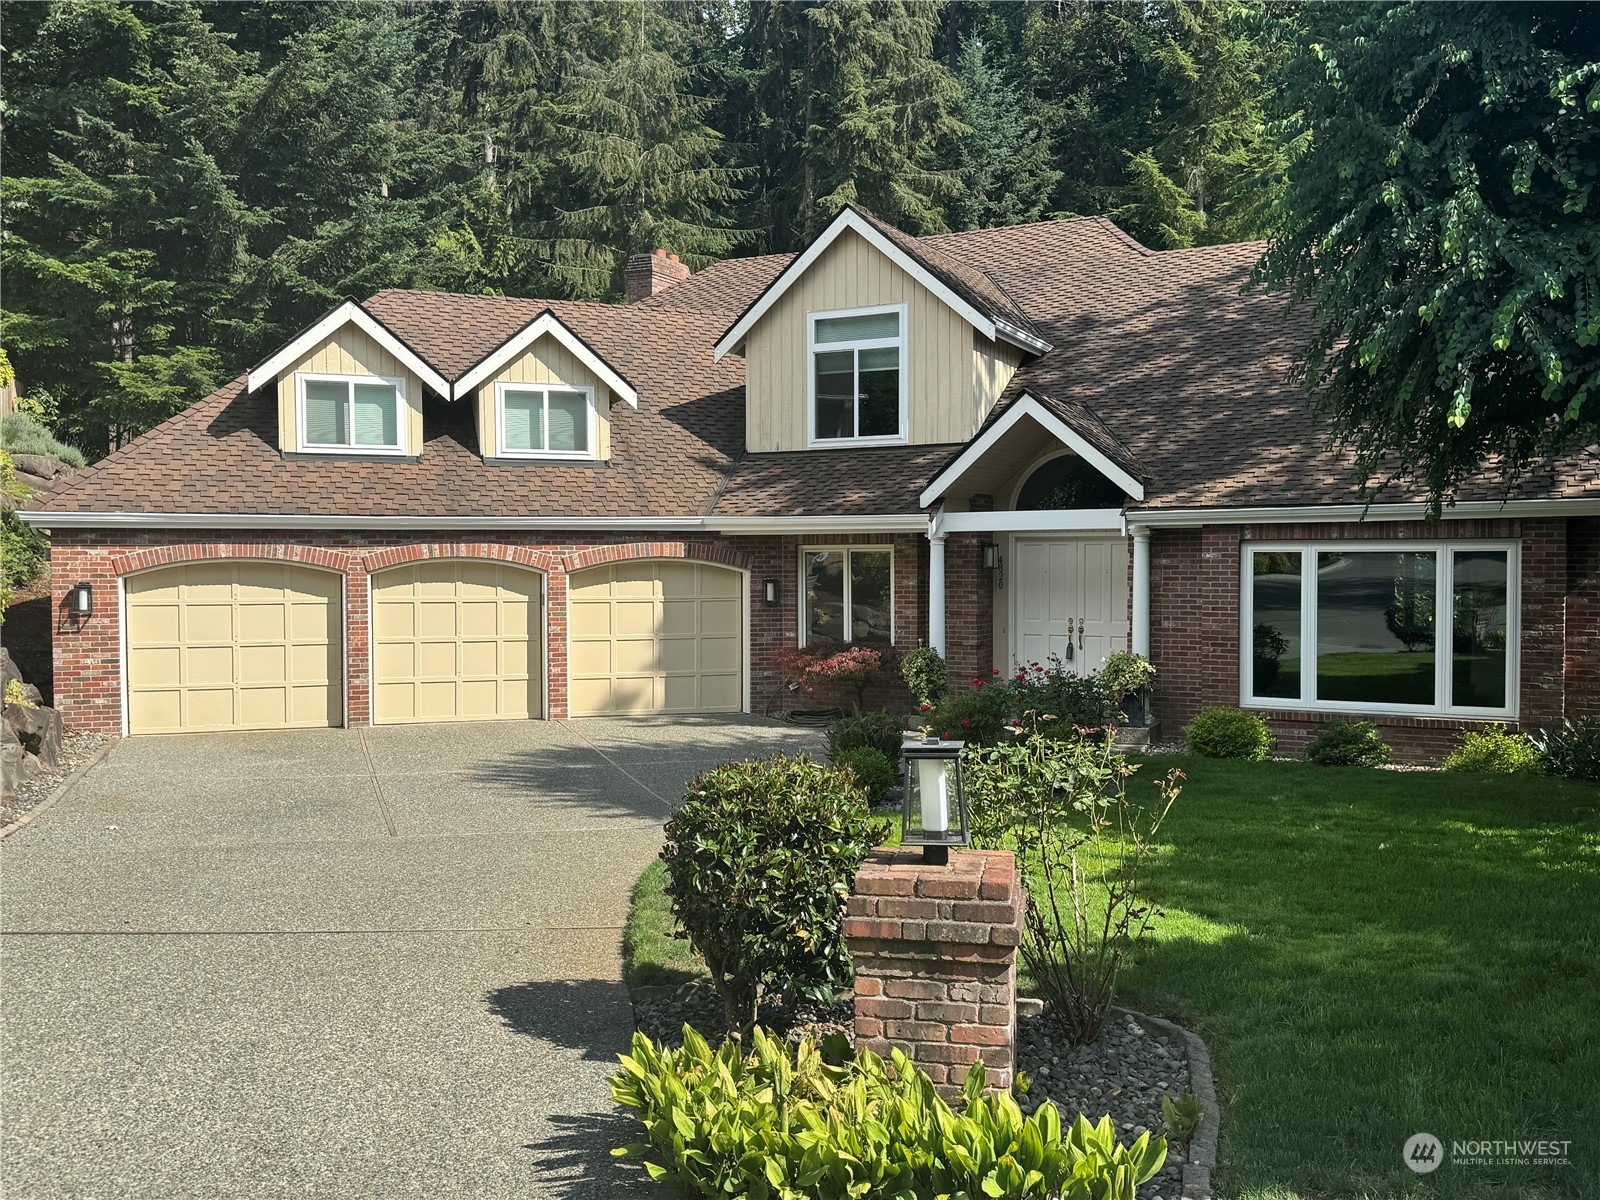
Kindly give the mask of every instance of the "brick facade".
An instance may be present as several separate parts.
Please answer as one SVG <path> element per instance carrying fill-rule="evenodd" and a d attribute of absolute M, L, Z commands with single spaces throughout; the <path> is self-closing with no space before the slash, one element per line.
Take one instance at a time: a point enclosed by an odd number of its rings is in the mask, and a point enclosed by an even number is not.
<path fill-rule="evenodd" d="M 1016 954 L 1020 943 L 1025 895 L 1011 852 L 954 850 L 946 866 L 925 865 L 917 851 L 881 848 L 871 854 L 856 875 L 843 930 L 855 967 L 855 1030 L 857 1043 L 885 1056 L 898 1047 L 947 1095 L 958 1089 L 971 1065 L 982 1059 L 989 1087 L 1010 1088 L 1014 1076 L 1016 1021 Z"/>
<path fill-rule="evenodd" d="M 926 632 L 926 541 L 913 535 L 702 537 L 689 540 L 645 533 L 576 538 L 558 533 L 514 533 L 462 538 L 430 538 L 404 534 L 318 531 L 287 537 L 272 532 L 132 532 L 56 530 L 51 547 L 56 701 L 73 729 L 110 734 L 121 734 L 121 631 L 117 580 L 133 572 L 185 562 L 237 558 L 282 560 L 339 571 L 345 579 L 345 666 L 349 725 L 367 724 L 370 719 L 369 619 L 371 574 L 383 569 L 422 559 L 453 558 L 492 559 L 519 564 L 542 573 L 546 586 L 545 654 L 548 665 L 548 714 L 557 719 L 567 715 L 566 583 L 570 572 L 610 562 L 651 558 L 686 559 L 733 567 L 748 572 L 750 595 L 750 691 L 752 712 L 774 712 L 821 701 L 788 695 L 774 660 L 779 650 L 796 642 L 799 625 L 799 554 L 801 545 L 888 544 L 894 548 L 894 637 L 901 652 L 923 643 Z M 93 585 L 94 614 L 82 621 L 67 613 L 66 592 L 79 581 Z M 779 604 L 765 604 L 764 581 L 778 580 Z M 906 699 L 891 686 L 877 700 L 899 704 Z"/>
<path fill-rule="evenodd" d="M 1540 518 L 1450 521 L 1248 525 L 1153 531 L 1151 554 L 1151 657 L 1159 671 L 1154 700 L 1158 739 L 1177 739 L 1199 708 L 1238 705 L 1240 697 L 1240 599 L 1243 542 L 1513 539 L 1521 543 L 1520 721 L 1510 723 L 1525 730 L 1600 707 L 1600 519 Z M 1481 727 L 1485 721 L 1451 717 L 1403 717 L 1379 715 L 1372 718 L 1402 760 L 1433 761 L 1454 747 L 1465 729 Z M 1299 753 L 1329 718 L 1329 714 L 1263 710 L 1283 753 Z"/>

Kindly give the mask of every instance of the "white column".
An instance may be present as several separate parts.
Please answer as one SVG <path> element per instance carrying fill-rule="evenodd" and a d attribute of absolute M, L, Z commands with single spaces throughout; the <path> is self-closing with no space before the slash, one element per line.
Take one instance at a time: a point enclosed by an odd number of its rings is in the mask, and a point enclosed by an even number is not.
<path fill-rule="evenodd" d="M 945 550 L 946 534 L 934 523 L 929 529 L 930 553 L 928 645 L 942 656 L 945 654 L 946 594 Z"/>
<path fill-rule="evenodd" d="M 1132 651 L 1148 659 L 1150 652 L 1150 535 L 1148 527 L 1136 524 L 1132 527 L 1133 543 L 1132 594 Z"/>

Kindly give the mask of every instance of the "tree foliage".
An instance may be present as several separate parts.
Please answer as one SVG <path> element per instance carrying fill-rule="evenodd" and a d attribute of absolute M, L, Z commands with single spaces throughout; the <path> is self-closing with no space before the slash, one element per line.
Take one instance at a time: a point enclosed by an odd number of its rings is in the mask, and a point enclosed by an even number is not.
<path fill-rule="evenodd" d="M 1312 302 L 1319 330 L 1298 367 L 1373 484 L 1411 473 L 1441 502 L 1467 476 L 1494 459 L 1509 479 L 1536 454 L 1589 446 L 1600 437 L 1600 311 L 1600 6 L 1593 4 L 1480 5 L 1447 3 L 1331 6 L 1316 16 L 1313 42 L 1289 72 L 1283 104 L 1310 142 L 1282 197 L 1287 228 L 1272 245 L 1258 278 Z"/>
<path fill-rule="evenodd" d="M 17 366 L 24 402 L 94 457 L 179 410 L 265 355 L 342 297 L 398 286 L 559 297 L 618 298 L 627 255 L 661 246 L 697 266 L 737 250 L 792 251 L 814 236 L 843 204 L 856 203 L 916 234 L 1065 215 L 1111 213 L 1153 246 L 1186 245 L 1268 233 L 1289 147 L 1261 116 L 1295 25 L 1294 10 L 1248 0 L 1156 0 L 1151 4 L 773 0 L 418 0 L 412 3 L 2 0 L 5 288 L 0 337 Z"/>

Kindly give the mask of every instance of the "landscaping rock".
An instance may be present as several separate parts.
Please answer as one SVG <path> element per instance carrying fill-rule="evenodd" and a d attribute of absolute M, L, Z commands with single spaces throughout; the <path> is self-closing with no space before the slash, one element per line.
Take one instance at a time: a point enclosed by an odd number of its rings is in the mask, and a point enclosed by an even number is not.
<path fill-rule="evenodd" d="M 0 746 L 0 795 L 10 797 L 18 794 L 23 786 L 44 772 L 44 768 L 37 757 L 30 753 L 19 743 L 8 742 Z"/>
<path fill-rule="evenodd" d="M 22 682 L 22 676 L 13 659 L 8 647 L 0 646 L 0 694 L 2 696 L 13 680 Z"/>
<path fill-rule="evenodd" d="M 15 763 L 8 758 L 5 769 L 4 793 L 0 795 L 0 832 L 23 819 L 37 806 L 49 798 L 68 777 L 91 762 L 107 746 L 107 739 L 99 735 L 83 733 L 68 734 L 64 740 L 60 765 L 54 770 L 48 770 L 16 742 L 5 740 L 4 733 L 11 732 L 9 726 L 0 720 L 0 754 L 16 750 Z"/>
<path fill-rule="evenodd" d="M 19 474 L 25 473 L 42 479 L 47 483 L 58 476 L 70 473 L 74 469 L 64 463 L 47 455 L 27 454 L 14 454 L 12 458 L 13 465 Z"/>
<path fill-rule="evenodd" d="M 37 758 L 50 771 L 60 766 L 64 730 L 62 718 L 56 710 L 36 704 L 11 703 L 4 706 L 3 721 L 15 734 L 22 747 Z"/>

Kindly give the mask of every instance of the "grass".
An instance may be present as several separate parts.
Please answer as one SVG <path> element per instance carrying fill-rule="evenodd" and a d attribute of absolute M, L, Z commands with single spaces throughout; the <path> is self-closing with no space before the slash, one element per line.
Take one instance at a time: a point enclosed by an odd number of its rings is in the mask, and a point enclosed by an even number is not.
<path fill-rule="evenodd" d="M 1149 882 L 1166 915 L 1121 980 L 1119 1002 L 1182 1021 L 1205 1036 L 1214 1058 L 1224 1115 L 1218 1200 L 1539 1200 L 1600 1198 L 1600 1140 L 1594 1135 L 1600 1040 L 1600 787 L 1542 778 L 1393 772 L 1296 764 L 1160 759 L 1159 766 L 1182 765 L 1190 780 L 1162 831 Z M 676 938 L 659 861 L 638 882 L 625 936 L 629 984 L 673 983 L 704 972 L 687 943 Z M 1402 1166 L 1400 1145 L 1419 1130 L 1451 1140 L 1526 1138 L 1570 1140 L 1572 1166 L 1561 1168 L 1451 1166 L 1418 1177 Z"/>
<path fill-rule="evenodd" d="M 1600 1194 L 1600 1144 L 1592 1133 L 1600 1044 L 1600 789 L 1542 778 L 1401 773 L 1295 764 L 1187 760 L 1188 785 L 1164 827 L 1148 881 L 1167 916 L 1120 981 L 1121 1002 L 1180 1020 L 1204 1035 L 1215 1059 L 1224 1116 L 1217 1195 L 1248 1200 L 1441 1197 L 1594 1197 Z M 1451 1140 L 1514 1138 L 1571 1139 L 1571 1166 L 1562 1168 L 1447 1166 L 1420 1178 L 1403 1167 L 1399 1147 L 1419 1130 Z"/>

